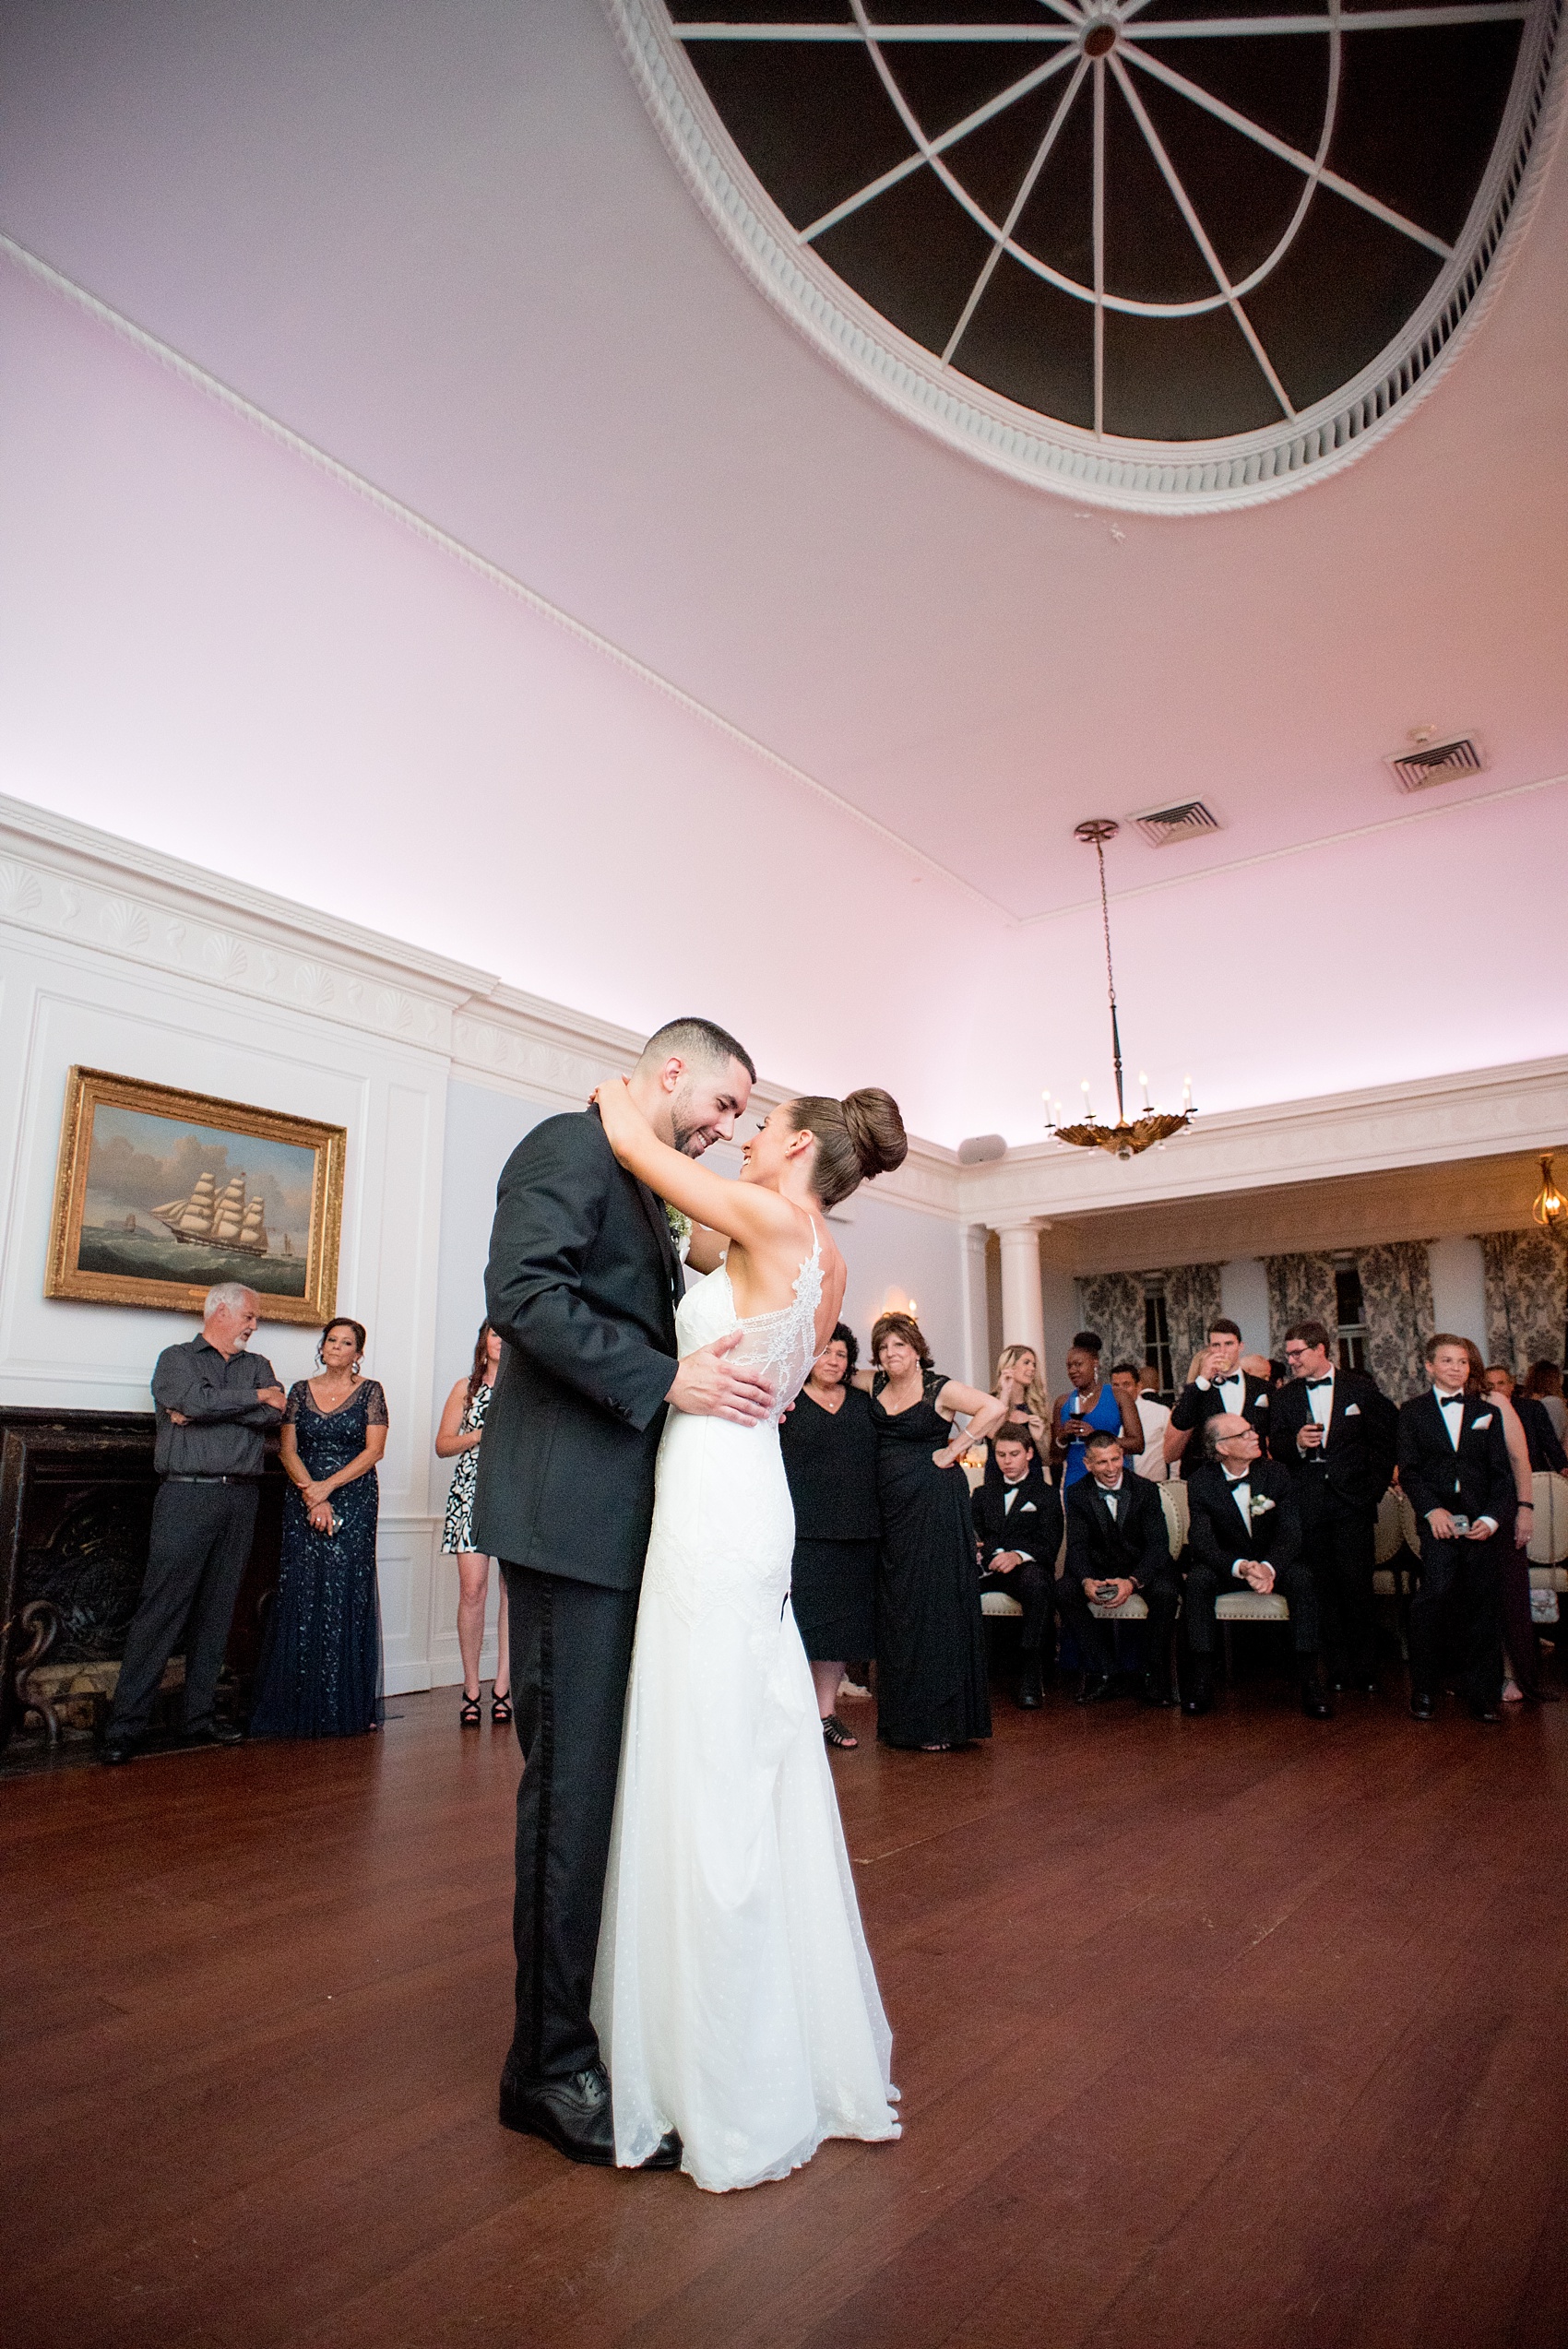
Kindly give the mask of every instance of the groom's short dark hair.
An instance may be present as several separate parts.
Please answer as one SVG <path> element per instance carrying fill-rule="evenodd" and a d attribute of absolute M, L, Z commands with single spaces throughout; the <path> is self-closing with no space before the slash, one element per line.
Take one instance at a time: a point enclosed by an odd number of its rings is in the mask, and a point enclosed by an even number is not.
<path fill-rule="evenodd" d="M 749 1054 L 734 1037 L 714 1022 L 698 1016 L 683 1016 L 667 1023 L 648 1039 L 640 1057 L 645 1061 L 664 1061 L 673 1056 L 719 1066 L 731 1059 L 743 1067 L 752 1082 L 756 1083 L 756 1069 Z"/>

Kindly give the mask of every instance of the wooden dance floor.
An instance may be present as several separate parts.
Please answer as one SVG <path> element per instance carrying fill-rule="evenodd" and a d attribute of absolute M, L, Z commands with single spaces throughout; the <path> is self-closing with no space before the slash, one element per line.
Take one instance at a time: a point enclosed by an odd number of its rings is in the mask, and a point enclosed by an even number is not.
<path fill-rule="evenodd" d="M 509 1817 L 518 1762 L 509 1734 L 458 1735 L 456 1691 L 397 1700 L 384 1737 L 340 1747 L 218 1750 L 15 1779 L 0 1786 L 5 2115 L 0 2331 L 9 2349 L 426 2349 L 426 2344 L 659 2349 L 1560 2349 L 1568 2333 L 1567 1703 L 1484 1730 L 1457 1716 L 1422 1731 L 1392 1696 L 1314 1726 L 1258 1683 L 1204 1723 L 1115 1705 L 1021 1717 L 1003 1696 L 991 1748 L 946 1760 L 861 1750 L 835 1763 L 867 1925 L 893 2023 L 907 2133 L 892 2147 L 830 2146 L 787 2183 L 712 2199 L 679 2177 L 584 2172 L 494 2124 L 494 2086 L 509 2027 Z"/>

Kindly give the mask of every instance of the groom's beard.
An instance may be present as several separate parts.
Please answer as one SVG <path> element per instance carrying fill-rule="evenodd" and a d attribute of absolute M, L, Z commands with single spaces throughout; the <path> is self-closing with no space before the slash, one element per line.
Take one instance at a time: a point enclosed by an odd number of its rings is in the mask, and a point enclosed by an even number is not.
<path fill-rule="evenodd" d="M 685 1126 L 678 1119 L 672 1118 L 672 1145 L 677 1151 L 694 1159 L 700 1157 L 715 1137 L 705 1128 Z"/>

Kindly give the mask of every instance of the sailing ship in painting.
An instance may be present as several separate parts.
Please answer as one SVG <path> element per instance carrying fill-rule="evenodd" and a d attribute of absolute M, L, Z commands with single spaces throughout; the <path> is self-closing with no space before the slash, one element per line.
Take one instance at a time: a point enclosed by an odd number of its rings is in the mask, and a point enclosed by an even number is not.
<path fill-rule="evenodd" d="M 243 1169 L 235 1173 L 220 1193 L 210 1172 L 204 1170 L 190 1196 L 154 1208 L 153 1215 L 182 1243 L 215 1246 L 264 1257 L 271 1252 L 264 1219 L 263 1200 L 259 1194 L 247 1194 L 246 1174 Z M 292 1253 L 285 1233 L 282 1253 Z"/>

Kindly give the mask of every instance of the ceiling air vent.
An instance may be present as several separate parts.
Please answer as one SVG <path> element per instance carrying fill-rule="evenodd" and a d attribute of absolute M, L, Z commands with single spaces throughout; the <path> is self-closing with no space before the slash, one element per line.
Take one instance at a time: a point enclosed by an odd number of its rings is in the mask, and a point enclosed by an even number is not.
<path fill-rule="evenodd" d="M 987 1134 L 966 1138 L 959 1143 L 956 1154 L 959 1163 L 965 1166 L 995 1162 L 1005 1157 L 1008 1145 L 1001 1134 Z"/>
<path fill-rule="evenodd" d="M 1484 771 L 1485 761 L 1478 744 L 1468 737 L 1446 741 L 1417 740 L 1405 752 L 1387 755 L 1385 762 L 1404 792 L 1412 792 Z"/>
<path fill-rule="evenodd" d="M 1146 840 L 1155 847 L 1170 845 L 1220 829 L 1218 820 L 1202 801 L 1191 801 L 1146 812 L 1131 819 Z"/>

